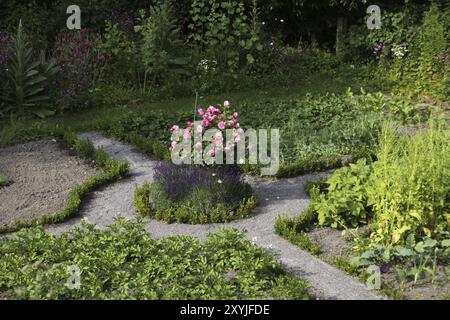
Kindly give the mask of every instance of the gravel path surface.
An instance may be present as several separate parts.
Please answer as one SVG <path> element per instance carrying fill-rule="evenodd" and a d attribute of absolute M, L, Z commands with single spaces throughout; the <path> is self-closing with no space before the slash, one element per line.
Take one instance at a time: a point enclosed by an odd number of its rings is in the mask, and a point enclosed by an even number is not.
<path fill-rule="evenodd" d="M 307 175 L 289 179 L 271 180 L 252 177 L 247 178 L 261 201 L 256 215 L 251 218 L 224 224 L 198 225 L 166 224 L 153 220 L 149 220 L 146 229 L 155 239 L 171 235 L 189 235 L 204 239 L 207 233 L 212 232 L 223 226 L 235 228 L 246 232 L 249 239 L 275 253 L 286 269 L 301 276 L 311 284 L 313 294 L 320 299 L 379 299 L 360 282 L 288 242 L 274 233 L 274 225 L 278 215 L 285 215 L 294 216 L 299 214 L 309 206 L 309 199 L 303 187 L 305 181 L 317 178 L 317 175 Z M 80 136 L 88 139 L 98 148 L 102 148 L 115 159 L 126 160 L 130 163 L 130 177 L 94 192 L 85 205 L 79 216 L 62 224 L 46 227 L 49 232 L 60 233 L 73 226 L 81 224 L 81 218 L 87 218 L 89 222 L 102 227 L 111 224 L 116 217 L 122 216 L 129 220 L 134 220 L 135 209 L 133 203 L 133 195 L 135 187 L 153 179 L 153 167 L 156 162 L 136 151 L 131 147 L 110 139 L 99 133 L 87 133 Z"/>

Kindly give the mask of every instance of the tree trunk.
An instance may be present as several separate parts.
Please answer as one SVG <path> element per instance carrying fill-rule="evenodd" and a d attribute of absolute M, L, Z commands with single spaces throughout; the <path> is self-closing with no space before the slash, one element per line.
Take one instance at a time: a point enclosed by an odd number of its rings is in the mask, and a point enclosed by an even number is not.
<path fill-rule="evenodd" d="M 344 48 L 344 36 L 346 31 L 347 23 L 347 19 L 348 18 L 340 16 L 342 17 L 338 17 L 337 22 L 336 41 L 336 52 L 337 54 L 341 53 Z"/>

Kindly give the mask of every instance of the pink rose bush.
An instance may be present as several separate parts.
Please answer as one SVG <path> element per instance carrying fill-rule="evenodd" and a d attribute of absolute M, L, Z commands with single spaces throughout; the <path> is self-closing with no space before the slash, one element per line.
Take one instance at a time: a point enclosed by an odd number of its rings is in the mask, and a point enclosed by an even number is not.
<path fill-rule="evenodd" d="M 181 148 L 180 151 L 181 158 L 189 156 L 192 157 L 194 156 L 190 149 L 193 145 L 194 152 L 198 153 L 206 148 L 206 152 L 209 156 L 214 157 L 220 152 L 228 153 L 234 150 L 235 144 L 242 140 L 243 131 L 238 120 L 239 113 L 231 111 L 230 107 L 231 105 L 229 101 L 224 101 L 222 109 L 219 105 L 218 107 L 210 106 L 205 110 L 201 107 L 197 109 L 197 113 L 200 119 L 196 119 L 195 123 L 190 121 L 186 125 L 186 129 L 181 129 L 179 125 L 173 125 L 170 130 L 172 134 L 171 141 L 169 148 L 170 151 L 179 151 L 175 149 L 181 144 L 184 146 L 189 146 L 189 148 Z M 230 129 L 232 140 L 224 142 L 224 137 L 227 137 L 226 131 Z M 202 136 L 200 141 L 193 141 L 194 135 L 198 136 Z"/>

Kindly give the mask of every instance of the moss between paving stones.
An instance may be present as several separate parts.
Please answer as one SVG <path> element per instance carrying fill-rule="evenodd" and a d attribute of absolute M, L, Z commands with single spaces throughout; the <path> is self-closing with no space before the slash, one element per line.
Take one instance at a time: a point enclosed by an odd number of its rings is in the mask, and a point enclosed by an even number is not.
<path fill-rule="evenodd" d="M 36 225 L 42 225 L 60 223 L 74 216 L 80 211 L 82 200 L 88 193 L 101 186 L 119 179 L 128 173 L 128 163 L 124 161 L 117 161 L 111 158 L 107 153 L 100 149 L 96 149 L 88 140 L 79 139 L 73 132 L 63 129 L 59 129 L 52 133 L 48 133 L 48 136 L 52 136 L 63 140 L 79 155 L 93 160 L 97 165 L 103 169 L 103 173 L 90 179 L 84 183 L 75 187 L 69 194 L 68 200 L 63 210 L 53 214 L 46 214 L 39 218 L 29 221 L 19 222 L 11 226 L 0 227 L 0 233 L 7 233 L 14 232 L 26 227 L 30 227 Z"/>

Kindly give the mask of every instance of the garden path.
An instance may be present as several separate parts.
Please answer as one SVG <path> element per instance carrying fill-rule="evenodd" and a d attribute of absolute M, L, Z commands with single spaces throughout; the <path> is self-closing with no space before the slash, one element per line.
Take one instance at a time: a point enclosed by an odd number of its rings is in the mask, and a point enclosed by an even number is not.
<path fill-rule="evenodd" d="M 286 179 L 272 180 L 253 177 L 248 177 L 248 181 L 254 189 L 260 200 L 255 217 L 223 224 L 198 225 L 168 224 L 149 219 L 145 229 L 155 238 L 173 235 L 189 235 L 204 239 L 209 232 L 213 232 L 223 226 L 235 228 L 242 231 L 247 231 L 247 237 L 258 245 L 262 246 L 275 253 L 282 264 L 289 271 L 302 277 L 310 283 L 312 294 L 321 299 L 380 299 L 376 295 L 367 289 L 361 282 L 295 246 L 286 240 L 275 234 L 274 227 L 276 219 L 280 215 L 296 216 L 307 208 L 310 201 L 303 187 L 307 180 L 318 179 L 315 173 L 294 178 Z M 153 168 L 156 162 L 129 146 L 109 138 L 100 133 L 85 133 L 80 136 L 91 141 L 96 148 L 102 148 L 114 159 L 129 161 L 131 176 L 93 192 L 78 216 L 61 224 L 46 227 L 47 232 L 60 233 L 80 224 L 83 217 L 91 223 L 101 228 L 113 223 L 114 219 L 121 216 L 128 220 L 135 220 L 135 209 L 133 203 L 134 190 L 136 186 L 141 186 L 144 182 L 153 180 Z"/>

